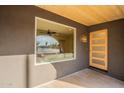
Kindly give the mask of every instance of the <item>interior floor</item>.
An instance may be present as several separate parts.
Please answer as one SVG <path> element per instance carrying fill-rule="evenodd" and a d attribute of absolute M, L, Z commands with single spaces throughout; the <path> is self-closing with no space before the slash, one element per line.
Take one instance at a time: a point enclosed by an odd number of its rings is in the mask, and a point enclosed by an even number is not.
<path fill-rule="evenodd" d="M 99 72 L 94 71 L 94 70 L 89 69 L 86 69 L 82 70 L 78 72 L 74 73 L 70 75 L 68 75 L 64 77 L 53 81 L 46 84 L 42 85 L 42 87 L 49 88 L 124 88 L 124 82 L 111 77 L 106 75 Z"/>

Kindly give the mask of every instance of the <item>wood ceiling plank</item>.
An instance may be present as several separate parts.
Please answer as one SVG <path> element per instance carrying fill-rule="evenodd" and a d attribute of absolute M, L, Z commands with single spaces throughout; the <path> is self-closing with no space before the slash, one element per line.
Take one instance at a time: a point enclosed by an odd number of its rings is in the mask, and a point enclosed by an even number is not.
<path fill-rule="evenodd" d="M 92 7 L 84 6 L 83 8 L 82 6 L 78 7 L 80 9 L 82 10 L 82 13 L 84 11 L 86 13 L 86 16 L 89 16 L 93 20 L 93 22 L 100 22 L 104 20 L 100 16 L 97 15 L 97 12 L 93 11 Z M 84 17 L 86 17 L 84 16 Z M 93 12 L 92 11 L 93 11 Z"/>
<path fill-rule="evenodd" d="M 112 5 L 39 5 L 38 7 L 42 8 L 55 13 L 59 15 L 63 16 L 67 18 L 75 21 L 88 26 L 97 24 L 109 21 L 111 21 L 124 18 L 124 5 L 120 6 Z"/>
<path fill-rule="evenodd" d="M 43 6 L 40 6 L 42 8 L 55 13 L 59 15 L 66 17 L 66 18 L 68 18 L 77 22 L 82 23 L 82 21 L 87 24 L 87 21 L 84 20 L 80 18 L 81 17 L 79 13 L 77 13 L 76 9 L 75 11 L 72 11 L 73 9 L 70 6 L 56 6 L 54 5 L 52 6 L 51 4 L 50 6 L 45 6 L 44 4 Z M 70 10 L 70 9 L 72 9 Z M 70 11 L 71 11 L 71 12 Z"/>
<path fill-rule="evenodd" d="M 122 14 L 123 17 L 124 15 L 124 5 L 119 5 L 121 6 L 117 6 L 120 11 Z"/>
<path fill-rule="evenodd" d="M 90 25 L 91 23 L 92 25 L 95 20 L 91 17 L 89 15 L 88 16 L 86 12 L 84 12 L 77 7 L 70 7 L 69 11 L 70 10 L 76 11 L 75 12 L 73 15 L 74 17 L 75 15 L 77 19 L 78 16 L 79 20 L 83 20 L 81 21 L 86 23 L 84 24 Z"/>

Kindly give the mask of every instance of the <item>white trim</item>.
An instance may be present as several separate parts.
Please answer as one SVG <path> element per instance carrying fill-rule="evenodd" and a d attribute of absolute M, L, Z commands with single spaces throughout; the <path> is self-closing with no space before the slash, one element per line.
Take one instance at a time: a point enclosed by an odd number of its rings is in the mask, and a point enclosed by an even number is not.
<path fill-rule="evenodd" d="M 36 63 L 35 61 L 35 64 L 36 66 L 41 65 L 49 64 L 53 63 L 57 63 L 67 61 L 76 60 L 73 58 L 71 59 L 69 59 L 57 61 L 52 61 L 54 62 L 50 61 L 52 62 L 40 63 Z M 36 55 L 35 54 L 35 56 L 36 56 Z"/>
<path fill-rule="evenodd" d="M 49 64 L 59 62 L 68 61 L 72 60 L 76 60 L 76 28 L 74 27 L 63 24 L 59 23 L 49 20 L 43 18 L 35 17 L 35 46 L 34 44 L 35 48 L 34 50 L 35 50 L 34 54 L 35 53 L 34 57 L 34 61 L 36 66 L 38 65 Z M 47 21 L 47 22 L 56 24 L 62 26 L 68 27 L 73 29 L 74 31 L 74 58 L 69 59 L 65 60 L 56 61 L 43 63 L 36 63 L 36 42 L 37 28 L 37 22 L 38 18 L 40 20 Z"/>

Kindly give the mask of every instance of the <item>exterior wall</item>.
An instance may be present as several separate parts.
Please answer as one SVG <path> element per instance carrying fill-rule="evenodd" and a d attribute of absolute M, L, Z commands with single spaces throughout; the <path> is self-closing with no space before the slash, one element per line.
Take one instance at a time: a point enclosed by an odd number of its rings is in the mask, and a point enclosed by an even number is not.
<path fill-rule="evenodd" d="M 0 87 L 33 87 L 50 81 L 72 73 L 88 67 L 88 43 L 81 43 L 80 38 L 81 35 L 84 34 L 88 35 L 88 31 L 87 33 L 88 28 L 85 26 L 73 21 L 55 14 L 39 8 L 35 6 L 0 6 L 0 56 L 0 74 L 2 75 L 2 79 L 0 76 Z M 57 63 L 38 65 L 39 66 L 34 65 L 34 47 L 35 37 L 34 39 L 35 33 L 35 16 L 43 18 L 60 23 L 71 26 L 76 27 L 77 31 L 77 39 L 76 48 L 77 46 L 76 52 L 77 52 L 76 56 L 77 56 L 76 60 L 69 61 Z"/>

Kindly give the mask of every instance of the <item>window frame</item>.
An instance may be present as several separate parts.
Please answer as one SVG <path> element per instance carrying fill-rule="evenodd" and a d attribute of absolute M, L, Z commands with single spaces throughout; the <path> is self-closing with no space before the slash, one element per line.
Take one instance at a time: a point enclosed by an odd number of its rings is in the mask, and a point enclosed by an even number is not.
<path fill-rule="evenodd" d="M 35 37 L 34 41 L 35 39 L 34 43 L 35 41 L 34 46 L 34 60 L 35 66 L 40 65 L 47 64 L 56 63 L 69 61 L 74 60 L 76 60 L 76 30 L 78 30 L 74 27 L 70 26 L 60 23 L 46 19 L 40 17 L 36 17 L 35 15 L 35 35 L 34 39 Z M 74 44 L 74 57 L 70 59 L 62 60 L 50 62 L 42 63 L 37 63 L 36 60 L 36 42 L 37 28 L 37 20 L 41 20 L 49 22 L 55 24 L 63 26 L 68 27 L 74 30 L 74 36 L 73 34 L 74 38 L 74 42 L 73 40 Z"/>

